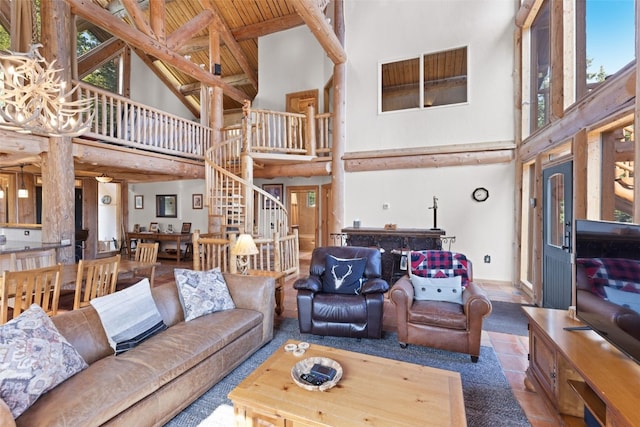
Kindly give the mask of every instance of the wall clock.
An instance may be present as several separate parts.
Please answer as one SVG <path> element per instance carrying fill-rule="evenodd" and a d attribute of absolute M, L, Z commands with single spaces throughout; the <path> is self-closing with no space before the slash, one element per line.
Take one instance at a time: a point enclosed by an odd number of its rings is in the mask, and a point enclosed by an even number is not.
<path fill-rule="evenodd" d="M 474 190 L 472 194 L 473 199 L 478 202 L 483 202 L 488 199 L 489 195 L 489 193 L 487 189 L 483 187 L 479 187 Z"/>
<path fill-rule="evenodd" d="M 110 204 L 112 200 L 111 196 L 107 195 L 104 195 L 101 200 L 103 204 Z"/>

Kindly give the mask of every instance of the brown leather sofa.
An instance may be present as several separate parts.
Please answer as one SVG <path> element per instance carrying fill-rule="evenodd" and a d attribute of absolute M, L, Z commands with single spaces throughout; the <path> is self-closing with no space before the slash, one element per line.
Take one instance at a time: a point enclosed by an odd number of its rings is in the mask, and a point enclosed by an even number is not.
<path fill-rule="evenodd" d="M 491 303 L 485 291 L 478 285 L 470 281 L 462 294 L 462 304 L 438 301 L 420 301 L 414 300 L 414 289 L 410 280 L 409 276 L 405 275 L 395 283 L 390 292 L 390 298 L 396 306 L 398 341 L 403 348 L 408 344 L 414 344 L 451 351 L 469 354 L 473 363 L 477 362 L 480 354 L 481 335 L 483 318 L 490 314 L 492 308 Z"/>
<path fill-rule="evenodd" d="M 52 319 L 59 331 L 74 346 L 89 365 L 86 369 L 68 379 L 42 396 L 13 423 L 4 421 L 1 426 L 98 426 L 102 425 L 133 426 L 161 426 L 204 393 L 271 339 L 273 335 L 274 299 L 274 280 L 270 278 L 224 274 L 236 308 L 206 315 L 186 323 L 176 285 L 172 283 L 152 288 L 152 293 L 167 329 L 130 350 L 115 357 L 109 344 L 96 311 L 91 306 L 59 314 Z M 13 420 L 6 405 L 0 405 L 0 420 Z"/>
<path fill-rule="evenodd" d="M 310 265 L 310 276 L 295 281 L 294 286 L 297 291 L 297 299 L 298 317 L 300 332 L 326 336 L 340 336 L 360 338 L 381 338 L 382 332 L 384 294 L 389 288 L 388 284 L 381 276 L 382 265 L 380 251 L 375 248 L 369 248 L 349 246 L 345 247 L 320 247 L 313 250 Z M 352 295 L 323 292 L 323 280 L 325 273 L 326 258 L 329 254 L 342 259 L 367 258 L 363 276 L 364 282 L 358 295 Z"/>

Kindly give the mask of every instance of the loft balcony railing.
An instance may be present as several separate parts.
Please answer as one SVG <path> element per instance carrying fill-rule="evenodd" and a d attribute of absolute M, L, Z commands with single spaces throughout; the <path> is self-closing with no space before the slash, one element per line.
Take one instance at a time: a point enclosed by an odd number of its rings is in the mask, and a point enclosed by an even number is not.
<path fill-rule="evenodd" d="M 148 106 L 83 82 L 77 82 L 79 87 L 78 92 L 80 97 L 94 99 L 94 118 L 89 129 L 82 137 L 131 148 L 204 161 L 205 154 L 211 146 L 213 129 L 195 122 Z M 223 129 L 223 140 L 238 136 L 243 136 L 243 143 L 246 151 L 258 154 L 290 154 L 325 157 L 331 155 L 331 113 L 316 114 L 311 106 L 305 114 L 253 109 L 247 104 L 244 109 L 243 123 Z"/>
<path fill-rule="evenodd" d="M 95 115 L 90 128 L 82 137 L 131 148 L 199 160 L 204 160 L 204 156 L 211 143 L 212 129 L 192 121 L 142 104 L 85 83 L 79 82 L 79 95 L 83 98 L 93 98 Z"/>

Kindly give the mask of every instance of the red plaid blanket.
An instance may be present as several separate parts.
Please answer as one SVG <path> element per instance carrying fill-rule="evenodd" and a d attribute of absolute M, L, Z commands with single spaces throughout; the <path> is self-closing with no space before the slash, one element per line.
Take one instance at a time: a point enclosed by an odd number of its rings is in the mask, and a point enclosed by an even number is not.
<path fill-rule="evenodd" d="M 411 251 L 411 274 L 424 277 L 447 277 L 462 276 L 462 286 L 465 287 L 469 281 L 469 277 L 470 263 L 464 254 L 455 252 L 435 250 L 424 250 L 420 251 Z"/>

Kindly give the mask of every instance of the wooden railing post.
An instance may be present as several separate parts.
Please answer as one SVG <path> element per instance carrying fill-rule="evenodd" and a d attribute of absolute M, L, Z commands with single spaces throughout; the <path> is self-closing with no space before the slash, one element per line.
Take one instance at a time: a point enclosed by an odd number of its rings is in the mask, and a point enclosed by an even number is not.
<path fill-rule="evenodd" d="M 199 229 L 196 229 L 192 235 L 192 239 L 193 261 L 193 269 L 197 271 L 201 271 L 201 260 L 200 247 L 199 243 L 200 233 Z"/>
<path fill-rule="evenodd" d="M 243 126 L 243 137 L 242 152 L 251 152 L 252 130 L 251 109 L 251 102 L 248 100 L 246 100 L 242 108 L 244 118 L 242 126 Z"/>
<path fill-rule="evenodd" d="M 311 156 L 316 156 L 316 132 L 315 109 L 312 104 L 309 104 L 306 111 L 305 142 L 307 154 Z"/>
<path fill-rule="evenodd" d="M 237 255 L 235 255 L 231 253 L 231 249 L 235 244 L 237 237 L 235 233 L 229 233 L 228 237 L 229 241 L 229 272 L 234 274 L 238 274 L 237 267 Z"/>
<path fill-rule="evenodd" d="M 274 267 L 273 265 L 274 271 L 278 272 L 282 271 L 282 261 L 281 254 L 282 250 L 279 232 L 275 231 L 273 234 L 274 259 Z"/>

